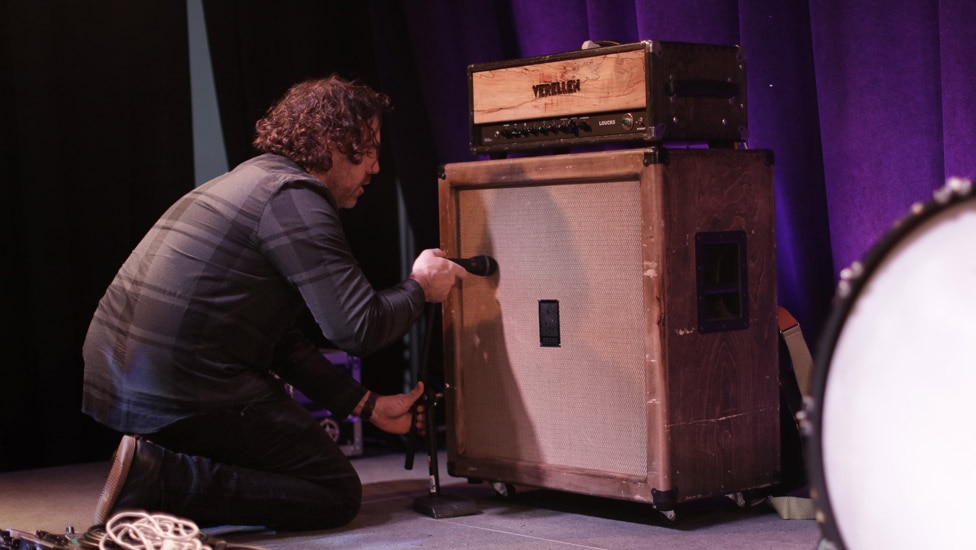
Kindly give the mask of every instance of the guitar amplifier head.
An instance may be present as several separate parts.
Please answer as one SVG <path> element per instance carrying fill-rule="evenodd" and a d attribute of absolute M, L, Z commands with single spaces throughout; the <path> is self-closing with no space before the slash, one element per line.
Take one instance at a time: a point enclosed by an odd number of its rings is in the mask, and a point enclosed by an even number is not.
<path fill-rule="evenodd" d="M 746 66 L 741 47 L 654 41 L 584 49 L 573 52 L 468 66 L 470 130 L 470 147 L 472 154 L 488 154 L 518 150 L 561 148 L 586 144 L 616 142 L 738 142 L 747 140 Z"/>

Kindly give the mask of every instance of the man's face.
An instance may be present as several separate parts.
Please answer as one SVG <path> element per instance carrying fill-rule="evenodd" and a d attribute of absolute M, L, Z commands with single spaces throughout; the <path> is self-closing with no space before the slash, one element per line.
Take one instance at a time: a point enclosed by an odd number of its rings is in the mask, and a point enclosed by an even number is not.
<path fill-rule="evenodd" d="M 321 181 L 331 191 L 335 198 L 339 208 L 352 208 L 364 191 L 364 186 L 369 184 L 372 175 L 379 172 L 379 164 L 378 155 L 380 122 L 378 118 L 373 118 L 370 126 L 376 137 L 376 147 L 368 149 L 364 154 L 361 163 L 355 164 L 344 154 L 332 150 L 332 168 L 326 172 L 312 171 L 311 174 Z"/>

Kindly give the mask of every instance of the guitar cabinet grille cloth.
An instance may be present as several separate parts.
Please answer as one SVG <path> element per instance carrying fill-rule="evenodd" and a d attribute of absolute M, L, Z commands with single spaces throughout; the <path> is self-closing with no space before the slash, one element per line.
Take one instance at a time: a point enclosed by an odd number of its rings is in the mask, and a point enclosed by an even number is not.
<path fill-rule="evenodd" d="M 449 474 L 456 476 L 648 502 L 664 511 L 685 500 L 768 486 L 777 482 L 779 462 L 779 406 L 771 154 L 767 151 L 652 148 L 446 164 L 439 183 L 441 243 L 450 256 L 492 255 L 500 268 L 492 277 L 467 277 L 443 303 Z"/>

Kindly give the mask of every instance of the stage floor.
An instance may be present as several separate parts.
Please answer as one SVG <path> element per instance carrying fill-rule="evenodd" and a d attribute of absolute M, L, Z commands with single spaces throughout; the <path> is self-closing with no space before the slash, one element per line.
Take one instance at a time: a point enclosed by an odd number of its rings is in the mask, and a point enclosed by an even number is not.
<path fill-rule="evenodd" d="M 419 455 L 413 470 L 404 470 L 404 456 L 392 454 L 352 459 L 364 482 L 364 501 L 360 515 L 347 527 L 326 531 L 290 533 L 235 527 L 206 530 L 209 535 L 231 543 L 271 549 L 356 548 L 383 549 L 423 548 L 427 549 L 492 548 L 544 549 L 573 548 L 608 549 L 632 549 L 813 550 L 821 539 L 818 524 L 810 520 L 784 520 L 766 503 L 747 509 L 738 508 L 730 499 L 722 498 L 682 504 L 673 523 L 647 505 L 552 491 L 519 487 L 514 497 L 501 497 L 488 484 L 469 484 L 464 480 L 449 477 L 444 470 L 445 458 L 440 454 L 442 495 L 473 500 L 477 514 L 438 519 L 413 511 L 414 499 L 428 495 L 427 457 Z M 94 507 L 110 464 L 103 462 L 33 470 L 0 473 L 0 528 L 32 533 L 39 530 L 62 534 L 69 525 L 77 532 L 84 532 L 91 526 Z"/>

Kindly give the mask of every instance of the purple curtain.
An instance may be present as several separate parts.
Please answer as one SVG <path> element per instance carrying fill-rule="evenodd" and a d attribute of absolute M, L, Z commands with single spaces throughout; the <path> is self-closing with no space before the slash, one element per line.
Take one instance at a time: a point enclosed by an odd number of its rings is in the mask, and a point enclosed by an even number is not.
<path fill-rule="evenodd" d="M 474 160 L 468 150 L 466 66 L 472 64 L 577 50 L 585 39 L 624 42 L 655 40 L 742 45 L 748 62 L 749 148 L 769 148 L 775 152 L 778 276 L 778 300 L 799 318 L 809 339 L 815 339 L 827 316 L 838 271 L 861 257 L 916 201 L 925 201 L 950 175 L 972 177 L 976 99 L 966 92 L 976 72 L 974 55 L 965 38 L 976 22 L 976 4 L 961 0 L 914 2 L 903 0 L 823 0 L 784 2 L 777 0 L 441 0 L 388 2 L 374 0 L 373 9 L 382 81 L 397 102 L 407 71 L 417 88 L 400 109 L 418 108 L 424 120 L 403 121 L 394 129 L 397 164 L 417 155 L 416 128 L 424 128 L 434 147 L 429 164 Z M 399 173 L 407 193 L 433 197 L 430 174 Z M 411 223 L 428 235 L 437 210 L 411 209 Z"/>

